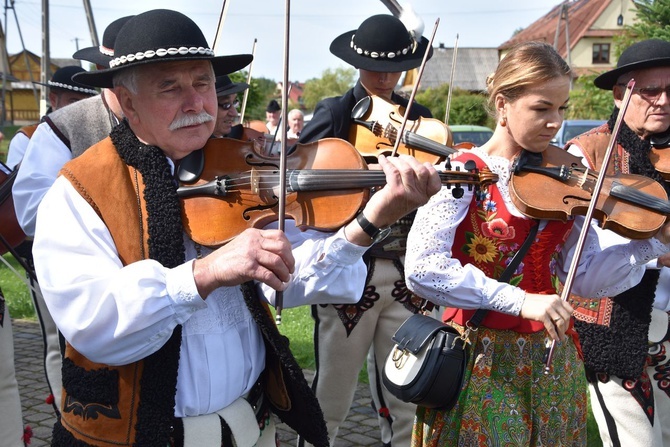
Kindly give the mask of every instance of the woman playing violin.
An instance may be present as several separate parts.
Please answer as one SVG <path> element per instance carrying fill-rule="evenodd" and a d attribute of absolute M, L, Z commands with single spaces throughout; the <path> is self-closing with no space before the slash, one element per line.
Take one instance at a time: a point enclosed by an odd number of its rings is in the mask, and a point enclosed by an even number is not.
<path fill-rule="evenodd" d="M 529 41 L 511 49 L 488 80 L 489 106 L 494 111 L 497 123 L 493 137 L 485 144 L 457 156 L 453 163 L 473 160 L 481 167 L 487 166 L 499 176 L 499 181 L 480 194 L 468 193 L 456 202 L 442 190 L 419 210 L 408 239 L 406 261 L 407 285 L 415 293 L 445 308 L 442 319 L 460 329 L 466 325 L 476 309 L 482 308 L 488 311 L 478 331 L 470 333 L 470 352 L 468 369 L 458 401 L 451 410 L 418 409 L 412 446 L 490 445 L 499 440 L 517 445 L 582 446 L 586 444 L 587 386 L 571 327 L 572 306 L 557 295 L 579 235 L 576 223 L 584 221 L 580 218 L 564 221 L 535 221 L 522 215 L 511 201 L 509 184 L 512 162 L 523 149 L 536 153 L 544 152 L 561 124 L 568 104 L 571 75 L 570 67 L 550 45 Z M 594 231 L 589 231 L 572 289 L 577 293 L 600 297 L 632 287 L 643 277 L 646 262 L 670 249 L 667 227 L 654 238 L 634 241 L 600 251 Z M 496 280 L 535 225 L 539 230 L 525 257 L 507 284 Z M 551 374 L 543 374 L 546 344 L 553 339 L 557 342 Z"/>
<path fill-rule="evenodd" d="M 409 446 L 411 429 L 416 407 L 395 398 L 376 382 L 386 357 L 392 346 L 391 337 L 404 320 L 420 309 L 421 300 L 411 294 L 405 287 L 402 261 L 406 236 L 412 220 L 403 219 L 394 226 L 393 236 L 373 246 L 367 256 L 368 276 L 363 296 L 356 305 L 342 305 L 312 306 L 312 314 L 315 320 L 315 355 L 318 360 L 313 388 L 321 404 L 328 427 L 331 443 L 335 442 L 339 425 L 345 420 L 352 402 L 359 372 L 368 356 L 368 374 L 373 402 L 378 412 L 382 443 L 397 446 Z M 365 20 L 357 29 L 342 34 L 331 43 L 330 52 L 359 70 L 360 80 L 341 97 L 325 99 L 317 105 L 312 120 L 304 127 L 298 143 L 307 143 L 328 137 L 335 137 L 348 140 L 353 123 L 351 116 L 357 102 L 370 95 L 375 95 L 405 108 L 408 101 L 394 92 L 403 71 L 420 66 L 429 41 L 407 28 L 399 19 L 390 15 L 376 15 Z M 410 119 L 431 116 L 430 111 L 419 104 L 412 104 Z"/>

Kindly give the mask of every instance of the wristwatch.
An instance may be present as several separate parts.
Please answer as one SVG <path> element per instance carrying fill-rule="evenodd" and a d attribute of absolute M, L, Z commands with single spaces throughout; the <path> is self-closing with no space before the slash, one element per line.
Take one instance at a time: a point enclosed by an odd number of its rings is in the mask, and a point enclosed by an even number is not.
<path fill-rule="evenodd" d="M 377 243 L 385 239 L 389 235 L 392 230 L 390 226 L 385 228 L 380 229 L 370 222 L 364 215 L 362 211 L 357 214 L 356 220 L 361 227 L 363 231 L 371 237 L 373 244 Z"/>

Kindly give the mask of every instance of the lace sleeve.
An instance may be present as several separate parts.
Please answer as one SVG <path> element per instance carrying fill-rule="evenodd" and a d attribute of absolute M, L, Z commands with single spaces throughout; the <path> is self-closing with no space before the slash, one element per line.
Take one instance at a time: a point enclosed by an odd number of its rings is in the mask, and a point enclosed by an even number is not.
<path fill-rule="evenodd" d="M 426 205 L 419 209 L 408 237 L 405 265 L 407 285 L 414 293 L 439 305 L 469 309 L 483 308 L 518 315 L 525 295 L 522 290 L 487 277 L 482 271 L 470 264 L 462 265 L 460 261 L 452 257 L 452 248 L 456 231 L 459 225 L 467 216 L 473 193 L 467 191 L 462 199 L 454 199 L 447 188 L 443 187 Z"/>

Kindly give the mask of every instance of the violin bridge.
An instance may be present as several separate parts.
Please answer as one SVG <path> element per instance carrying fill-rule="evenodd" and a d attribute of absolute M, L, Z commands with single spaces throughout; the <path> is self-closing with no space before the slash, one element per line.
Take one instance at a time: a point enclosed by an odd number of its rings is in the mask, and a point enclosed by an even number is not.
<path fill-rule="evenodd" d="M 250 186 L 252 194 L 257 195 L 259 195 L 260 191 L 260 175 L 258 171 L 254 168 L 252 168 L 250 172 Z"/>
<path fill-rule="evenodd" d="M 581 188 L 585 184 L 588 177 L 588 174 L 589 170 L 587 169 L 585 169 L 583 174 L 580 178 L 578 182 L 578 186 Z"/>

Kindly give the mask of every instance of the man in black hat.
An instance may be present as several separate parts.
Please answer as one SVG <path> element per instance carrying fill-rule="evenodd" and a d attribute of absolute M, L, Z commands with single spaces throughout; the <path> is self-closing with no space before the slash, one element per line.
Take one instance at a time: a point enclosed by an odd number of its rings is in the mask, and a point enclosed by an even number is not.
<path fill-rule="evenodd" d="M 54 182 L 60 169 L 66 162 L 82 153 L 93 144 L 105 138 L 122 117 L 121 109 L 114 94 L 108 89 L 101 89 L 100 94 L 95 90 L 77 83 L 78 88 L 83 88 L 96 94 L 64 107 L 58 107 L 51 113 L 43 118 L 43 122 L 26 133 L 26 150 L 12 190 L 17 219 L 28 239 L 22 250 L 28 265 L 32 267 L 31 240 L 35 233 L 35 222 L 38 207 L 44 195 Z M 45 349 L 44 360 L 47 382 L 51 391 L 53 405 L 57 415 L 61 408 L 62 380 L 61 374 L 62 362 L 61 344 L 58 330 L 40 292 L 38 283 L 33 280 L 34 274 L 28 276 L 32 286 L 31 293 L 42 332 Z M 131 16 L 127 16 L 114 21 L 104 30 L 102 46 L 84 48 L 74 53 L 73 58 L 92 62 L 99 68 L 108 66 L 112 56 L 114 41 L 120 28 Z M 85 70 L 76 66 L 69 77 Z"/>
<path fill-rule="evenodd" d="M 355 305 L 319 305 L 311 307 L 315 323 L 315 345 L 316 373 L 312 386 L 321 404 L 328 428 L 331 443 L 335 442 L 338 429 L 346 417 L 353 399 L 359 373 L 367 358 L 368 374 L 373 403 L 377 410 L 383 445 L 409 446 L 416 406 L 401 401 L 386 391 L 379 380 L 386 357 L 392 348 L 392 336 L 400 325 L 420 308 L 421 301 L 405 287 L 403 261 L 406 237 L 411 224 L 411 218 L 403 218 L 392 226 L 392 236 L 383 240 L 378 231 L 370 232 L 373 247 L 366 255 L 369 272 L 364 293 Z M 370 95 L 375 95 L 395 105 L 406 107 L 409 102 L 394 92 L 402 72 L 419 67 L 428 48 L 428 41 L 417 28 L 410 30 L 397 18 L 390 15 L 375 15 L 365 20 L 357 29 L 342 34 L 331 43 L 330 52 L 359 70 L 359 81 L 341 97 L 326 99 L 318 103 L 311 120 L 303 129 L 298 142 L 306 143 L 329 137 L 335 137 L 348 140 L 355 126 L 351 120 L 352 111 L 357 102 Z M 431 117 L 430 110 L 414 102 L 409 119 L 415 120 L 421 116 Z"/>
<path fill-rule="evenodd" d="M 276 133 L 278 138 L 277 127 L 279 123 L 280 118 L 281 108 L 279 104 L 275 99 L 270 100 L 266 109 L 266 126 L 268 130 L 268 134 L 275 135 Z"/>
<path fill-rule="evenodd" d="M 226 137 L 230 138 L 241 139 L 243 135 L 243 127 L 241 123 L 237 123 L 239 116 L 238 110 L 239 102 L 237 98 L 238 93 L 245 91 L 249 86 L 246 82 L 234 83 L 228 75 L 216 76 L 216 88 L 218 108 L 216 123 L 213 135 L 215 137 Z"/>
<path fill-rule="evenodd" d="M 55 71 L 51 79 L 46 84 L 36 83 L 48 86 L 48 100 L 50 105 L 47 112 L 50 113 L 71 104 L 98 94 L 97 90 L 89 88 L 73 81 L 72 76 L 77 73 L 85 71 L 81 66 L 64 66 Z M 16 167 L 21 161 L 25 153 L 29 140 L 39 123 L 36 123 L 20 128 L 10 142 L 7 159 L 7 165 L 11 168 Z"/>
<path fill-rule="evenodd" d="M 616 296 L 599 300 L 575 299 L 575 325 L 582 347 L 593 412 L 598 424 L 603 445 L 610 446 L 670 447 L 670 342 L 669 318 L 670 304 L 670 274 L 666 266 L 670 265 L 665 255 L 649 265 L 640 284 Z M 628 82 L 634 78 L 635 83 L 608 169 L 611 174 L 620 172 L 643 175 L 658 180 L 670 193 L 670 187 L 650 159 L 650 151 L 655 144 L 667 147 L 667 134 L 670 127 L 670 42 L 653 39 L 634 43 L 622 53 L 615 68 L 598 76 L 593 83 L 601 89 L 612 90 L 615 107 L 608 122 L 569 141 L 566 146 L 570 152 L 583 157 L 589 167 L 600 170 Z M 623 238 L 608 230 L 601 230 L 599 236 L 602 247 L 620 243 Z"/>
<path fill-rule="evenodd" d="M 331 289 L 361 288 L 365 273 L 360 258 L 370 240 L 355 221 L 333 234 L 302 233 L 288 222 L 286 233 L 273 229 L 246 229 L 222 247 L 205 247 L 197 234 L 190 233 L 190 223 L 210 216 L 188 213 L 183 216 L 174 167 L 203 146 L 221 142 L 210 138 L 214 129 L 216 109 L 215 76 L 236 71 L 251 63 L 251 55 L 214 56 L 197 24 L 181 13 L 162 9 L 145 12 L 130 19 L 119 32 L 109 69 L 78 75 L 75 80 L 94 87 L 113 88 L 126 118 L 107 137 L 67 164 L 39 207 L 34 249 L 37 273 L 52 314 L 67 342 L 63 367 L 64 399 L 61 414 L 54 429 L 53 445 L 189 445 L 276 446 L 273 413 L 311 442 L 323 446 L 328 444 L 325 425 L 318 405 L 288 347 L 275 326 L 267 306 L 277 290 L 283 291 L 285 306 L 332 299 Z M 440 187 L 436 169 L 408 158 L 382 162 L 388 184 L 364 206 L 372 223 L 382 226 L 425 201 Z"/>

